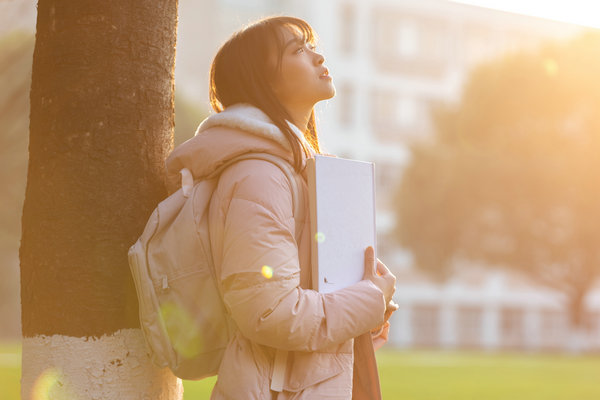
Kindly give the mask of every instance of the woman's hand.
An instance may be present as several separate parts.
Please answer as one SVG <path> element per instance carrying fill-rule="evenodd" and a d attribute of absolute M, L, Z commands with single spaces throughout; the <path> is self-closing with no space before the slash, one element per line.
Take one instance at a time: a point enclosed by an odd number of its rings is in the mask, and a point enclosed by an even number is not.
<path fill-rule="evenodd" d="M 384 316 L 384 324 L 376 328 L 371 331 L 374 349 L 377 350 L 383 346 L 387 342 L 389 333 L 390 325 L 389 319 L 393 313 L 400 307 L 392 300 L 387 304 L 386 309 Z"/>
<path fill-rule="evenodd" d="M 371 331 L 373 346 L 374 350 L 376 351 L 384 345 L 388 340 L 390 324 L 387 320 L 382 326 L 375 330 Z"/>
<path fill-rule="evenodd" d="M 385 298 L 386 304 L 393 304 L 392 299 L 395 289 L 395 284 L 396 278 L 383 263 L 378 259 L 376 264 L 375 261 L 374 248 L 370 246 L 365 250 L 365 270 L 363 278 L 365 280 L 369 280 L 383 292 Z"/>

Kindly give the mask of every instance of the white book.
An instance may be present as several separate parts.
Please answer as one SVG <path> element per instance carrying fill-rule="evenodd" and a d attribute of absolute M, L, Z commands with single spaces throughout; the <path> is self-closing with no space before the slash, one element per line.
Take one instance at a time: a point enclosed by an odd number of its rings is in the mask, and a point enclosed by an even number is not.
<path fill-rule="evenodd" d="M 360 281 L 364 274 L 364 252 L 369 245 L 376 249 L 374 163 L 317 155 L 312 159 L 308 159 L 307 172 L 309 192 L 310 223 L 311 227 L 312 277 L 313 289 L 323 293 L 328 293 L 344 288 Z"/>

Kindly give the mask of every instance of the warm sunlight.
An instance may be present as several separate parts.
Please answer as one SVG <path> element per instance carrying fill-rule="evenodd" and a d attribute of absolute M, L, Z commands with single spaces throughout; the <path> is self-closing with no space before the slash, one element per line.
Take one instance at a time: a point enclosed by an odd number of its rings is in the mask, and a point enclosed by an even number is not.
<path fill-rule="evenodd" d="M 452 0 L 455 2 L 469 4 L 521 14 L 529 15 L 547 19 L 565 22 L 591 27 L 600 28 L 600 2 L 589 0 L 553 1 L 525 0 Z"/>

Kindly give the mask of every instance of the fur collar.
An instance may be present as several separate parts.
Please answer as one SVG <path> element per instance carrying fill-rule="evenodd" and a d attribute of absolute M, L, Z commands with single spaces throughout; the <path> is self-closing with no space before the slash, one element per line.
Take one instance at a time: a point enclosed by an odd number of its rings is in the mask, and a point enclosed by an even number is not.
<path fill-rule="evenodd" d="M 179 187 L 181 181 L 180 172 L 183 168 L 189 169 L 196 180 L 209 175 L 222 164 L 233 158 L 250 152 L 272 154 L 293 163 L 293 157 L 290 145 L 286 137 L 280 130 L 261 110 L 248 104 L 236 104 L 219 113 L 214 114 L 205 119 L 199 126 L 195 136 L 175 148 L 166 160 L 167 178 L 171 189 Z M 298 128 L 290 123 L 290 128 L 303 140 L 303 136 Z M 301 161 L 304 165 L 305 158 Z"/>
<path fill-rule="evenodd" d="M 267 139 L 274 141 L 287 150 L 291 150 L 289 142 L 280 130 L 263 111 L 249 104 L 241 103 L 227 107 L 224 111 L 212 115 L 205 119 L 199 126 L 195 134 L 196 135 L 212 127 L 219 126 L 242 130 Z M 299 129 L 295 125 L 288 123 L 293 131 L 302 138 L 303 136 Z"/>

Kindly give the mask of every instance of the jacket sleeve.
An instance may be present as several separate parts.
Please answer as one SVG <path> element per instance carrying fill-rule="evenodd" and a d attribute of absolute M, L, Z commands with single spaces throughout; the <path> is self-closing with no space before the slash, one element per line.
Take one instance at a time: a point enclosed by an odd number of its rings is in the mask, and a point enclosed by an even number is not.
<path fill-rule="evenodd" d="M 258 343 L 287 350 L 314 351 L 343 342 L 366 332 L 383 323 L 385 308 L 384 294 L 371 281 L 361 281 L 351 286 L 333 293 L 323 294 L 299 287 L 300 275 L 298 249 L 294 235 L 294 218 L 292 214 L 292 200 L 289 183 L 278 167 L 265 162 L 252 160 L 238 163 L 230 168 L 221 178 L 222 192 L 232 196 L 220 213 L 223 221 L 221 253 L 218 271 L 222 280 L 225 303 L 231 312 L 232 317 L 243 335 Z M 251 170 L 252 174 L 241 172 Z"/>

